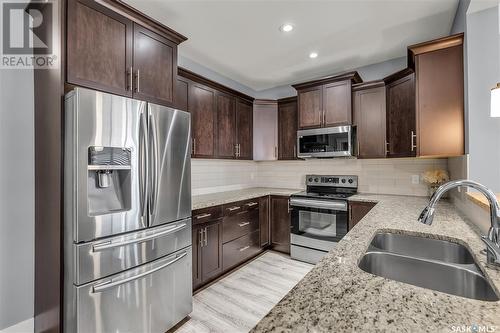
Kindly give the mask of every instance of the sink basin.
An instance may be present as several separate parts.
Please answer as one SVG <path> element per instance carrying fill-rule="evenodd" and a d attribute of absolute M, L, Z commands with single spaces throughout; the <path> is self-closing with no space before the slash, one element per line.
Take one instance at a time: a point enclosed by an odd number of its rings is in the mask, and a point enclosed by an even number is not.
<path fill-rule="evenodd" d="M 451 242 L 422 237 L 383 232 L 375 235 L 368 249 L 359 262 L 359 267 L 364 271 L 375 275 L 405 283 L 454 295 L 484 301 L 499 301 L 498 297 L 490 284 L 474 261 L 473 257 L 465 246 Z"/>
<path fill-rule="evenodd" d="M 451 263 L 468 264 L 473 264 L 474 260 L 470 252 L 465 246 L 452 242 L 403 234 L 399 234 L 386 232 L 376 234 L 371 243 L 371 247 L 381 250 L 393 253 L 426 259 L 437 260 Z"/>

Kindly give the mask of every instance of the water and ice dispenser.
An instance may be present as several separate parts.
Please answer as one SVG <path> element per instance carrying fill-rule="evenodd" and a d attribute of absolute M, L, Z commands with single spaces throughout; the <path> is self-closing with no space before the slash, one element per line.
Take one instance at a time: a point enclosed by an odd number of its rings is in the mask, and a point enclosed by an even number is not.
<path fill-rule="evenodd" d="M 94 216 L 129 210 L 131 207 L 131 148 L 101 147 L 93 146 L 89 147 L 88 176 L 88 207 L 90 216 Z"/>

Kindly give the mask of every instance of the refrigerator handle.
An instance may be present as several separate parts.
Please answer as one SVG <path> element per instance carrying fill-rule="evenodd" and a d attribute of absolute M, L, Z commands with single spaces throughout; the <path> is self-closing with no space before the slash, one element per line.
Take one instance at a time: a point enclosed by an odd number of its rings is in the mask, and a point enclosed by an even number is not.
<path fill-rule="evenodd" d="M 149 200 L 150 208 L 150 214 L 154 215 L 156 211 L 157 202 L 159 186 L 159 171 L 158 148 L 158 138 L 157 129 L 158 125 L 153 113 L 148 114 L 150 118 L 149 125 L 150 123 L 150 128 L 151 152 L 152 157 L 151 160 L 151 185 L 150 202 Z M 152 220 L 149 224 L 151 225 Z"/>
<path fill-rule="evenodd" d="M 97 284 L 92 287 L 92 293 L 99 293 L 123 284 L 142 278 L 173 264 L 181 259 L 188 254 L 185 250 L 184 252 L 176 255 L 175 258 L 161 265 L 149 270 L 139 274 L 131 276 L 121 279 L 113 280 Z"/>
<path fill-rule="evenodd" d="M 145 103 L 141 103 L 139 138 L 140 143 L 139 146 L 139 180 L 141 193 L 140 198 L 140 208 L 141 216 L 143 219 L 146 215 L 146 213 L 148 194 L 149 163 L 149 155 L 148 132 L 147 120 L 146 116 Z"/>

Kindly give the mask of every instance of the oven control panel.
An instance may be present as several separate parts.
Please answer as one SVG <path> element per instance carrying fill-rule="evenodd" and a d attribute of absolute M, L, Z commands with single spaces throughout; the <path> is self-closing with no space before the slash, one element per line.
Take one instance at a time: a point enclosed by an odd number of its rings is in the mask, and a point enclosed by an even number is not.
<path fill-rule="evenodd" d="M 306 175 L 306 186 L 320 186 L 341 187 L 345 187 L 358 188 L 358 176 L 350 175 L 337 176 L 329 175 Z"/>

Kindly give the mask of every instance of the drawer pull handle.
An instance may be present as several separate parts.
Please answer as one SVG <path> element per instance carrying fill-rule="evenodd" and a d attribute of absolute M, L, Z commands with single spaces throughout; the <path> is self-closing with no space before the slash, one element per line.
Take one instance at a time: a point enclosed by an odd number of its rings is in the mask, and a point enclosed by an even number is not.
<path fill-rule="evenodd" d="M 246 226 L 250 224 L 250 222 L 244 222 L 237 224 L 241 227 L 242 227 Z"/>
<path fill-rule="evenodd" d="M 239 206 L 236 206 L 228 208 L 229 211 L 234 211 L 240 209 L 240 207 Z"/>
<path fill-rule="evenodd" d="M 250 246 L 247 246 L 240 248 L 239 251 L 242 252 L 250 248 Z"/>
<path fill-rule="evenodd" d="M 258 203 L 255 202 L 251 202 L 246 204 L 248 207 L 252 207 L 258 204 Z"/>
<path fill-rule="evenodd" d="M 210 213 L 206 213 L 204 214 L 198 215 L 197 214 L 196 219 L 201 219 L 209 217 L 213 214 Z"/>

